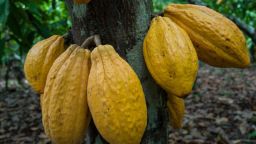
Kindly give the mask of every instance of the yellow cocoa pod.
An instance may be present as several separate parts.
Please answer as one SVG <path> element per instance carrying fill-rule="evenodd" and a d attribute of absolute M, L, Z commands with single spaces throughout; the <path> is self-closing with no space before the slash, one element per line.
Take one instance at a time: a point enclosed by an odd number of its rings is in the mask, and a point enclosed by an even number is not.
<path fill-rule="evenodd" d="M 152 20 L 149 30 L 144 40 L 144 49 L 143 47 L 144 58 L 148 69 L 155 81 L 164 89 L 169 93 L 171 93 L 180 97 L 184 97 L 190 93 L 196 77 L 198 69 L 198 60 L 196 52 L 191 41 L 188 36 L 186 32 L 168 18 L 158 16 Z"/>
<path fill-rule="evenodd" d="M 79 4 L 87 4 L 92 0 L 74 0 L 74 3 Z"/>
<path fill-rule="evenodd" d="M 96 127 L 105 140 L 112 144 L 139 144 L 145 130 L 147 123 L 147 111 L 145 99 L 142 86 L 139 79 L 136 74 L 133 70 L 128 63 L 119 56 L 111 45 L 100 45 L 93 50 L 91 54 L 91 67 L 88 84 L 88 103 L 91 114 Z"/>
<path fill-rule="evenodd" d="M 83 141 L 89 121 L 89 110 L 87 102 L 87 87 L 90 65 L 90 54 L 89 50 L 84 49 L 79 46 L 75 45 L 71 45 L 63 54 L 58 57 L 51 68 L 48 75 L 45 88 L 44 94 L 41 95 L 42 119 L 44 128 L 46 133 L 53 142 L 57 144 L 79 144 Z"/>
<path fill-rule="evenodd" d="M 185 104 L 183 99 L 171 94 L 168 94 L 168 99 L 167 104 L 169 112 L 170 119 L 171 125 L 174 128 L 180 128 L 182 127 L 183 119 L 185 111 Z"/>
<path fill-rule="evenodd" d="M 170 4 L 165 10 L 164 15 L 170 18 L 185 30 L 189 35 L 196 49 L 199 59 L 212 66 L 227 68 L 227 67 L 242 68 L 249 66 L 250 62 L 250 59 L 244 35 L 234 23 L 219 13 L 213 10 L 206 7 L 202 6 L 187 4 Z"/>
<path fill-rule="evenodd" d="M 52 65 L 55 60 L 60 54 L 64 52 L 65 48 L 64 47 L 64 40 L 61 36 L 55 35 L 52 36 L 35 44 L 29 51 L 26 57 L 26 59 L 24 65 L 24 72 L 27 80 L 34 90 L 40 93 L 43 93 L 45 84 L 47 77 L 47 75 Z"/>

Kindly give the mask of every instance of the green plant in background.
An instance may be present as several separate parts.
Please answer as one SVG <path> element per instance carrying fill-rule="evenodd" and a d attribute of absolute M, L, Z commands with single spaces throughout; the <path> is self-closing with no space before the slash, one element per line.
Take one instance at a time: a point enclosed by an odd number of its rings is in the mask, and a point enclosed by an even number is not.
<path fill-rule="evenodd" d="M 155 12 L 161 12 L 167 4 L 172 3 L 187 3 L 187 1 L 185 0 L 153 0 L 154 13 Z"/>
<path fill-rule="evenodd" d="M 14 56 L 22 60 L 28 51 L 34 43 L 43 38 L 49 37 L 50 35 L 57 34 L 61 35 L 67 32 L 68 29 L 71 25 L 68 16 L 66 8 L 63 0 L 47 0 L 43 1 L 37 0 L 0 0 L 0 65 L 9 60 L 8 59 Z M 235 17 L 246 23 L 246 24 L 252 28 L 256 27 L 256 0 L 222 0 L 221 3 L 217 3 L 218 0 L 195 0 L 203 2 L 208 6 L 218 11 L 227 16 Z M 154 12 L 157 13 L 161 12 L 167 4 L 172 3 L 188 3 L 190 0 L 153 0 Z M 250 48 L 253 48 L 253 43 L 251 39 L 247 37 L 247 41 Z"/>
<path fill-rule="evenodd" d="M 249 139 L 253 139 L 254 138 L 255 140 L 256 136 L 256 131 L 252 131 L 254 132 L 251 132 L 248 136 Z"/>
<path fill-rule="evenodd" d="M 54 34 L 58 34 L 62 35 L 66 32 L 68 27 L 70 27 L 70 23 L 67 17 L 67 11 L 63 0 L 48 0 L 44 1 L 34 0 L 0 0 L 0 35 L 0 64 L 6 63 L 10 57 L 14 57 L 19 58 L 21 61 L 27 52 L 35 42 L 43 38 L 49 37 L 49 36 Z"/>

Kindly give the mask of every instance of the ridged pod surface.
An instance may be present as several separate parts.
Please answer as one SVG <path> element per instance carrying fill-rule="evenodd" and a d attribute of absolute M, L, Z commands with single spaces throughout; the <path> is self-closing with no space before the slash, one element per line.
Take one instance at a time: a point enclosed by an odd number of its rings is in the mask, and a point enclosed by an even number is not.
<path fill-rule="evenodd" d="M 198 68 L 198 60 L 196 52 L 191 41 L 188 36 L 186 32 L 168 18 L 158 16 L 152 20 L 149 30 L 144 40 L 144 44 L 143 48 L 144 58 L 148 69 L 155 81 L 164 89 L 169 93 L 181 97 L 188 95 L 191 91 L 197 74 Z"/>
<path fill-rule="evenodd" d="M 60 54 L 64 52 L 64 40 L 61 36 L 55 35 L 52 36 L 35 44 L 29 51 L 26 57 L 26 59 L 24 65 L 24 72 L 27 80 L 34 90 L 40 93 L 43 93 L 45 84 L 47 77 L 47 75 L 53 63 L 57 58 Z"/>
<path fill-rule="evenodd" d="M 79 4 L 87 4 L 92 0 L 74 0 L 74 3 Z"/>
<path fill-rule="evenodd" d="M 218 67 L 228 67 L 243 68 L 249 66 L 250 62 L 249 54 L 247 49 L 244 35 L 234 23 L 219 13 L 213 10 L 206 7 L 188 4 L 170 4 L 165 10 L 164 15 L 170 18 L 185 30 L 189 35 L 197 51 L 199 59 L 210 65 Z"/>
<path fill-rule="evenodd" d="M 173 95 L 169 94 L 168 95 L 168 99 L 167 104 L 169 112 L 170 119 L 171 125 L 174 128 L 180 128 L 182 127 L 183 119 L 185 111 L 185 104 L 183 99 Z"/>
<path fill-rule="evenodd" d="M 46 133 L 54 143 L 59 144 L 80 144 L 84 138 L 85 134 L 89 121 L 89 111 L 87 101 L 87 87 L 90 65 L 90 54 L 89 50 L 84 49 L 76 45 L 71 45 L 54 63 L 48 75 L 44 94 L 41 95 L 42 118 L 44 128 Z"/>
<path fill-rule="evenodd" d="M 91 114 L 94 122 L 98 130 L 105 140 L 112 144 L 139 144 L 143 135 L 147 124 L 147 112 L 145 99 L 142 87 L 140 82 L 136 74 L 133 70 L 128 63 L 119 56 L 111 45 L 100 45 L 93 50 L 91 54 L 91 60 L 92 64 L 89 77 L 88 86 L 88 103 Z"/>

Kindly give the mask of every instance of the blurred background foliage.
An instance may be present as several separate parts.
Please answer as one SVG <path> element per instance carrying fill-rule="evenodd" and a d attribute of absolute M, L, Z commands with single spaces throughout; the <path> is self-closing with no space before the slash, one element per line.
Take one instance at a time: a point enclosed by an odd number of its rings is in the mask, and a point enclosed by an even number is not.
<path fill-rule="evenodd" d="M 0 64 L 5 64 L 10 58 L 14 58 L 19 59 L 22 63 L 27 52 L 31 47 L 34 43 L 41 39 L 48 37 L 51 35 L 56 34 L 62 35 L 66 33 L 71 26 L 64 0 L 43 0 L 45 1 L 37 0 L 0 0 Z M 227 16 L 232 16 L 238 18 L 252 28 L 256 28 L 256 0 L 200 0 L 208 6 L 218 11 Z M 188 0 L 153 0 L 154 10 L 155 13 L 162 11 L 165 6 L 169 3 L 188 3 Z M 249 38 L 247 38 L 248 46 L 252 50 L 254 46 L 252 40 Z"/>
<path fill-rule="evenodd" d="M 64 34 L 71 25 L 68 19 L 68 14 L 63 0 L 43 0 L 45 1 L 37 0 L 0 0 L 0 63 L 2 64 L 6 63 L 11 58 L 23 60 L 27 52 L 36 41 L 46 38 L 54 34 Z"/>

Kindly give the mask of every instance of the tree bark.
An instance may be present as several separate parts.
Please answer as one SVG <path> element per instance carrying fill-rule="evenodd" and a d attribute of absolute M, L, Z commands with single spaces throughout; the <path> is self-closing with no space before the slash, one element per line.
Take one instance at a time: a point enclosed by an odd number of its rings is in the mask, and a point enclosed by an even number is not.
<path fill-rule="evenodd" d="M 66 0 L 66 4 L 68 8 L 72 21 L 72 28 L 71 30 L 74 43 L 81 45 L 85 38 L 95 34 L 99 34 L 103 44 L 110 44 L 114 46 L 116 50 L 134 69 L 141 81 L 146 98 L 148 110 L 148 124 L 141 143 L 146 144 L 166 144 L 168 141 L 168 117 L 166 103 L 166 95 L 162 89 L 157 86 L 149 74 L 145 65 L 142 52 L 143 40 L 150 24 L 151 19 L 152 5 L 151 0 L 93 0 L 87 5 L 82 4 L 82 5 L 73 4 L 73 0 Z M 88 144 L 95 144 L 106 143 L 100 135 L 91 121 L 86 140 Z"/>

